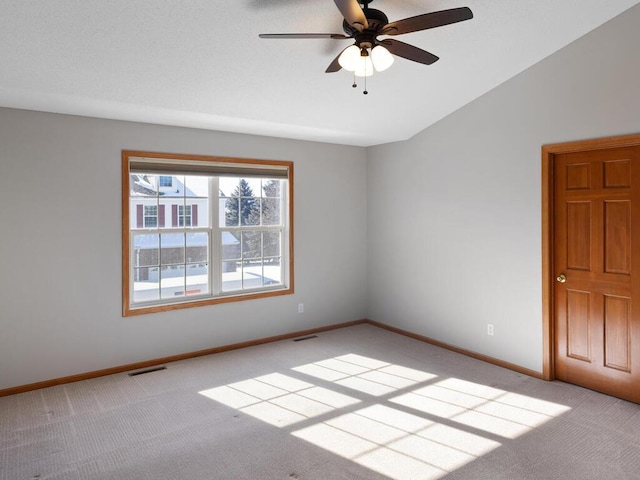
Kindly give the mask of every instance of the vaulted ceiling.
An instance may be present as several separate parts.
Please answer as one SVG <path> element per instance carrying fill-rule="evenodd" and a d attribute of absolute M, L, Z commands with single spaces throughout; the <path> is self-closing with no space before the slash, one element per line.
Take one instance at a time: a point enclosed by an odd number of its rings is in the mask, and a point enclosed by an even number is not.
<path fill-rule="evenodd" d="M 433 11 L 467 6 L 475 13 L 472 20 L 396 37 L 441 57 L 430 67 L 397 57 L 390 69 L 367 78 L 368 95 L 363 95 L 363 79 L 352 89 L 353 77 L 350 72 L 323 73 L 330 63 L 352 41 L 325 39 L 276 40 L 258 38 L 259 33 L 342 33 L 342 16 L 332 0 L 50 0 L 46 1 L 0 0 L 0 106 L 363 146 L 405 140 L 637 3 L 639 0 L 375 0 L 370 7 L 383 11 L 393 21 Z"/>

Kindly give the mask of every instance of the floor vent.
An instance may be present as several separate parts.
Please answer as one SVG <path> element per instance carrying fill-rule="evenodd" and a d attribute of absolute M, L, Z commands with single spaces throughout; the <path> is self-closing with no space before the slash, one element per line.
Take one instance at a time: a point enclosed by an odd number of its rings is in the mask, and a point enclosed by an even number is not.
<path fill-rule="evenodd" d="M 308 336 L 295 339 L 292 341 L 297 342 L 302 341 L 315 338 L 319 338 L 318 337 L 317 335 L 310 335 L 312 336 Z"/>
<path fill-rule="evenodd" d="M 135 376 L 144 374 L 158 371 L 162 370 L 166 370 L 166 366 L 161 366 L 159 367 L 155 367 L 143 370 L 141 370 L 134 372 L 128 373 L 129 376 Z"/>

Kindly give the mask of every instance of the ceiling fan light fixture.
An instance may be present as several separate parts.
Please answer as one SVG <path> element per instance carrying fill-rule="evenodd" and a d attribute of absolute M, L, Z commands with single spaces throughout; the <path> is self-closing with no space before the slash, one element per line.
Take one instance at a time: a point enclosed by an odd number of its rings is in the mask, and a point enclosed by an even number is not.
<path fill-rule="evenodd" d="M 360 54 L 360 50 L 357 45 L 354 44 L 345 49 L 340 56 L 338 60 L 339 65 L 343 68 L 348 71 L 354 71 L 356 70 L 361 57 Z"/>
<path fill-rule="evenodd" d="M 370 55 L 360 55 L 358 58 L 356 67 L 354 73 L 356 77 L 368 77 L 373 75 L 374 71 L 374 66 Z"/>
<path fill-rule="evenodd" d="M 389 68 L 393 64 L 394 60 L 393 56 L 386 48 L 381 45 L 377 45 L 372 49 L 370 57 L 372 61 L 374 67 L 377 72 L 381 72 Z"/>

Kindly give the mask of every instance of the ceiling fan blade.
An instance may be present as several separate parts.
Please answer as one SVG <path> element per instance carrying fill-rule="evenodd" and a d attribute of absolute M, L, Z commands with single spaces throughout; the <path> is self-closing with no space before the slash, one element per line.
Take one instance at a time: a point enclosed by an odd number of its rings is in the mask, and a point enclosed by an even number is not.
<path fill-rule="evenodd" d="M 393 39 L 386 39 L 378 43 L 386 47 L 390 53 L 418 63 L 429 65 L 439 60 L 439 57 L 419 48 L 403 42 Z"/>
<path fill-rule="evenodd" d="M 420 15 L 389 23 L 380 30 L 379 35 L 396 35 L 414 32 L 433 28 L 468 20 L 473 18 L 473 12 L 467 7 L 461 7 L 452 9 L 439 11 Z"/>
<path fill-rule="evenodd" d="M 317 33 L 289 33 L 287 34 L 259 34 L 259 38 L 272 39 L 322 39 L 326 38 L 335 39 L 347 39 L 352 38 L 341 34 Z"/>
<path fill-rule="evenodd" d="M 342 68 L 338 61 L 340 56 L 348 47 L 344 48 L 346 49 L 341 50 L 331 63 L 327 68 L 324 73 L 333 73 L 338 71 Z"/>
<path fill-rule="evenodd" d="M 367 28 L 368 28 L 368 22 L 365 14 L 364 13 L 357 0 L 334 0 L 336 5 L 347 22 L 347 23 L 355 28 L 360 32 Z"/>

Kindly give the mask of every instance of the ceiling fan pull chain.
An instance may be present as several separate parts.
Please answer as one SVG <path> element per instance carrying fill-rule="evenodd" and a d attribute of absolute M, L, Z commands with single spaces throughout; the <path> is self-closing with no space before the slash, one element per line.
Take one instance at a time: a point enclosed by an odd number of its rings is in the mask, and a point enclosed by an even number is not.
<path fill-rule="evenodd" d="M 367 87 L 367 69 L 366 56 L 364 56 L 360 58 L 362 58 L 364 62 L 364 75 L 365 73 L 364 80 L 364 87 L 363 94 L 366 95 L 368 94 Z"/>
<path fill-rule="evenodd" d="M 355 71 L 354 69 L 353 76 L 353 83 L 352 88 L 356 88 L 357 87 Z"/>

